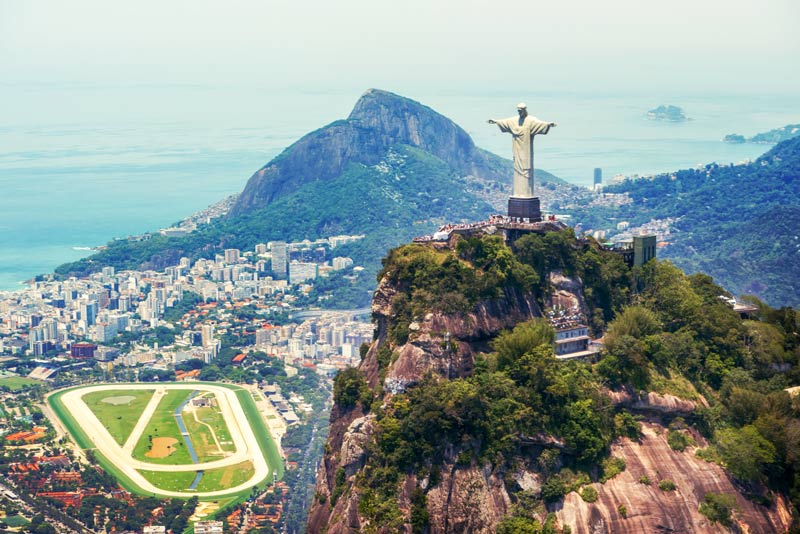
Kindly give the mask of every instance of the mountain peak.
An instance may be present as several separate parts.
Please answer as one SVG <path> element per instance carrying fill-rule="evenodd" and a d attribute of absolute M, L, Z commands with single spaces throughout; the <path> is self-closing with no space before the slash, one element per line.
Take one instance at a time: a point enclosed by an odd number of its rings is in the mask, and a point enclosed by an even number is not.
<path fill-rule="evenodd" d="M 303 137 L 253 175 L 230 214 L 237 215 L 261 207 L 311 181 L 320 180 L 327 181 L 340 175 L 349 164 L 376 165 L 394 145 L 405 145 L 420 149 L 449 165 L 455 174 L 461 176 L 473 175 L 496 181 L 506 178 L 498 159 L 477 148 L 469 135 L 451 120 L 419 102 L 384 90 L 372 88 L 362 94 L 347 119 L 334 122 Z"/>
<path fill-rule="evenodd" d="M 439 116 L 446 120 L 450 121 L 430 108 L 421 104 L 416 101 L 388 91 L 374 88 L 371 88 L 364 92 L 356 103 L 348 119 L 358 121 L 370 118 L 377 112 L 384 110 L 388 110 L 396 112 L 428 113 Z"/>

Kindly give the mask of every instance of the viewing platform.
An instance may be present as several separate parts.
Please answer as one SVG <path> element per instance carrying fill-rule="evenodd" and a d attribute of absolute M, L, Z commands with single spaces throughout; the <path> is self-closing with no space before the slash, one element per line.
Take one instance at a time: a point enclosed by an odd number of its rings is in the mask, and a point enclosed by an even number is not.
<path fill-rule="evenodd" d="M 433 234 L 413 238 L 412 242 L 424 244 L 448 243 L 454 235 L 466 236 L 481 235 L 493 235 L 499 233 L 503 233 L 507 242 L 513 241 L 526 233 L 536 232 L 540 233 L 563 230 L 568 226 L 551 215 L 541 222 L 530 222 L 529 220 L 501 215 L 491 215 L 487 220 L 470 223 L 448 224 L 442 226 Z"/>

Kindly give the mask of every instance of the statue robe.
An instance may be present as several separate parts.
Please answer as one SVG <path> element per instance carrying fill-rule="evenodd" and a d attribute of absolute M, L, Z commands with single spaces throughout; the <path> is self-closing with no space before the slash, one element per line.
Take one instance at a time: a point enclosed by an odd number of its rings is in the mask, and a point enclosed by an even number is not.
<path fill-rule="evenodd" d="M 519 198 L 530 198 L 534 196 L 534 181 L 533 164 L 534 160 L 533 147 L 534 136 L 540 134 L 544 135 L 548 133 L 550 128 L 550 123 L 527 114 L 523 121 L 519 116 L 494 121 L 502 132 L 511 133 L 513 138 L 512 144 L 514 168 L 514 176 L 512 196 Z"/>

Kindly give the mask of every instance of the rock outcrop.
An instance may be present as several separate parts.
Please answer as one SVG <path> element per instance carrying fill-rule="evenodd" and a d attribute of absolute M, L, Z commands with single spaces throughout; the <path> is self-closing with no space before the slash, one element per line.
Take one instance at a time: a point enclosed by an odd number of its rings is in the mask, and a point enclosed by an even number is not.
<path fill-rule="evenodd" d="M 432 373 L 444 379 L 466 376 L 473 371 L 475 354 L 489 350 L 488 342 L 502 331 L 531 318 L 541 316 L 541 310 L 532 295 L 520 293 L 510 289 L 500 298 L 480 302 L 467 314 L 448 315 L 440 313 L 429 313 L 410 325 L 410 335 L 404 344 L 394 347 L 395 358 L 387 368 L 382 383 L 377 357 L 380 348 L 389 344 L 388 333 L 393 318 L 392 305 L 397 290 L 385 279 L 380 283 L 373 299 L 372 312 L 377 328 L 377 336 L 360 367 L 373 389 L 382 391 L 388 397 L 419 381 L 427 374 Z M 333 410 L 328 445 L 318 474 L 316 493 L 326 501 L 314 500 L 309 517 L 308 532 L 349 533 L 361 531 L 367 524 L 358 511 L 359 493 L 351 485 L 362 464 L 366 446 L 375 431 L 371 415 L 364 416 L 359 407 L 349 411 Z M 426 494 L 432 532 L 492 532 L 497 523 L 507 512 L 510 501 L 501 477 L 487 469 L 458 465 L 456 458 L 452 458 L 441 468 L 441 480 Z M 336 491 L 336 472 L 343 468 L 348 490 L 331 506 L 331 497 Z M 418 481 L 408 478 L 398 496 L 402 508 L 408 509 L 411 494 Z M 524 483 L 534 484 L 529 474 Z"/>
<path fill-rule="evenodd" d="M 649 412 L 666 413 L 686 415 L 693 412 L 700 407 L 708 407 L 707 401 L 701 397 L 697 401 L 692 400 L 682 399 L 674 395 L 666 394 L 661 394 L 654 392 L 635 392 L 630 387 L 615 391 L 605 391 L 606 395 L 616 404 L 621 405 L 631 410 L 643 412 Z"/>
<path fill-rule="evenodd" d="M 518 323 L 542 315 L 538 305 L 531 294 L 525 295 L 509 289 L 504 298 L 481 302 L 469 313 L 461 315 L 447 315 L 439 313 L 428 313 L 423 319 L 411 323 L 409 341 L 394 350 L 398 356 L 387 372 L 384 388 L 389 390 L 393 384 L 402 387 L 417 382 L 429 372 L 447 378 L 465 377 L 472 373 L 475 353 L 488 350 L 488 342 L 503 330 L 512 328 Z M 391 308 L 380 304 L 373 307 L 373 317 L 377 324 L 379 333 L 387 331 L 392 318 Z M 376 291 L 375 303 L 387 302 L 384 293 L 393 291 L 387 284 L 381 283 Z M 377 380 L 377 368 L 367 375 L 373 386 Z"/>
<path fill-rule="evenodd" d="M 776 503 L 770 507 L 762 506 L 744 498 L 722 469 L 715 464 L 706 462 L 695 456 L 696 447 L 689 447 L 684 452 L 672 451 L 667 442 L 665 429 L 659 425 L 644 423 L 642 438 L 637 442 L 623 437 L 612 445 L 612 456 L 625 460 L 626 470 L 604 484 L 593 484 L 598 493 L 598 501 L 588 504 L 576 493 L 567 494 L 557 513 L 561 524 L 570 525 L 574 534 L 636 534 L 644 532 L 667 533 L 724 533 L 730 530 L 718 524 L 711 524 L 707 518 L 699 513 L 699 505 L 708 492 L 735 495 L 739 512 L 735 515 L 739 532 L 765 533 L 786 531 L 789 523 L 788 504 L 782 496 L 776 496 Z M 677 488 L 673 491 L 661 491 L 659 481 L 670 479 Z M 694 434 L 699 446 L 705 446 L 704 439 Z M 625 515 L 620 515 L 620 506 L 624 507 Z"/>

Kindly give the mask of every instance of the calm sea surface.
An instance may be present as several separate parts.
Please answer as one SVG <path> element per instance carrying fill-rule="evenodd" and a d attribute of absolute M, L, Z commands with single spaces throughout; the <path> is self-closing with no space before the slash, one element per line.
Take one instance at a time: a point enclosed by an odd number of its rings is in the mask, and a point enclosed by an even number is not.
<path fill-rule="evenodd" d="M 241 191 L 250 175 L 303 134 L 348 114 L 361 91 L 290 91 L 265 88 L 149 87 L 40 87 L 0 86 L 4 107 L 0 112 L 0 290 L 20 288 L 19 282 L 90 253 L 85 249 L 121 237 L 164 228 L 228 195 Z M 470 133 L 478 145 L 510 158 L 510 140 L 485 122 L 488 117 L 500 118 L 514 115 L 516 102 L 525 99 L 532 114 L 560 125 L 549 134 L 536 140 L 536 165 L 576 184 L 591 184 L 593 167 L 602 167 L 605 180 L 617 174 L 645 174 L 675 170 L 709 162 L 728 163 L 757 157 L 770 147 L 761 145 L 729 145 L 719 141 L 727 133 L 753 134 L 800 121 L 800 96 L 748 96 L 698 97 L 630 95 L 603 96 L 575 93 L 537 95 L 529 90 L 484 94 L 398 91 L 452 118 Z M 692 121 L 677 124 L 648 121 L 643 112 L 662 103 L 680 105 Z"/>

